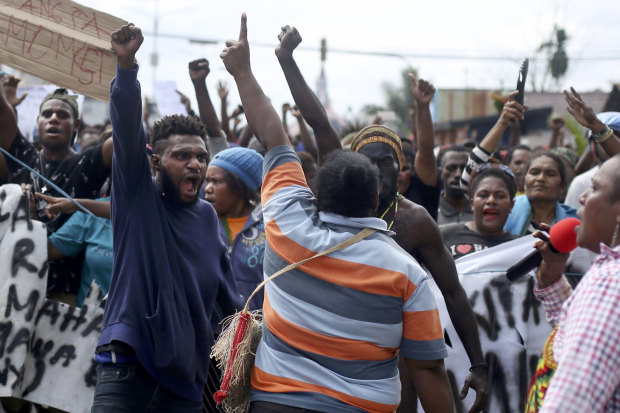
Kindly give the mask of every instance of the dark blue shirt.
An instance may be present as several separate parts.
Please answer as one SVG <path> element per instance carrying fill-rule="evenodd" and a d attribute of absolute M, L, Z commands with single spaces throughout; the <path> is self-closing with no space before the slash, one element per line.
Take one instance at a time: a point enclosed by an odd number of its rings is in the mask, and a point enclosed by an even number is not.
<path fill-rule="evenodd" d="M 219 236 L 217 215 L 211 205 L 200 199 L 185 207 L 178 206 L 165 197 L 151 176 L 145 148 L 146 137 L 141 120 L 142 112 L 140 86 L 137 80 L 138 66 L 133 70 L 126 71 L 117 68 L 117 76 L 111 86 L 110 114 L 114 133 L 113 181 L 111 198 L 114 256 L 113 274 L 98 347 L 108 344 L 114 340 L 126 343 L 134 349 L 137 359 L 160 384 L 176 394 L 190 400 L 201 401 L 208 368 L 210 350 L 213 344 L 213 334 L 208 320 L 216 303 L 225 315 L 232 314 L 239 305 L 236 291 L 229 291 L 224 280 L 231 277 L 226 247 Z"/>

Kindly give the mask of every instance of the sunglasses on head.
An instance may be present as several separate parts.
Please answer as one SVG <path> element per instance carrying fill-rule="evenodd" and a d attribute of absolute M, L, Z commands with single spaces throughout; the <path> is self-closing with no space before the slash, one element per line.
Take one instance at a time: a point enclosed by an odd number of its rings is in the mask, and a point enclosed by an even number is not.
<path fill-rule="evenodd" d="M 514 174 L 509 167 L 503 164 L 493 163 L 488 163 L 481 165 L 476 171 L 476 173 L 480 173 L 482 171 L 486 169 L 493 168 L 497 168 L 501 170 L 507 174 L 513 179 L 516 179 Z"/>

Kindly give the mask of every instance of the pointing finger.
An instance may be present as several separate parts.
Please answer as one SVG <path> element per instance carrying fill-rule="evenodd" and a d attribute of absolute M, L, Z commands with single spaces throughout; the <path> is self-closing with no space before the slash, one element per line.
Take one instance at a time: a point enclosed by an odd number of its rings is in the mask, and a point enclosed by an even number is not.
<path fill-rule="evenodd" d="M 247 17 L 245 12 L 244 12 L 241 17 L 241 24 L 239 37 L 239 41 L 243 41 L 247 42 Z"/>

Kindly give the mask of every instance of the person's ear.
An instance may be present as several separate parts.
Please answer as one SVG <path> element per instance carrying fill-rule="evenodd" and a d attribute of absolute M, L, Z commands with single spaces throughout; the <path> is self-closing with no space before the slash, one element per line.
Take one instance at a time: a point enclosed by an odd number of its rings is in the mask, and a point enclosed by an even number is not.
<path fill-rule="evenodd" d="M 161 157 L 157 154 L 153 154 L 151 157 L 151 159 L 153 167 L 154 170 L 157 171 L 160 169 L 161 165 Z"/>

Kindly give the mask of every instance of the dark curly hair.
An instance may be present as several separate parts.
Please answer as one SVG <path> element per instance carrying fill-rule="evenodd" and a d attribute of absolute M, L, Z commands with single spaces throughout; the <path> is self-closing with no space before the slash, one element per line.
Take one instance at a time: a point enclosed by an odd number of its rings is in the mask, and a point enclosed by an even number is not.
<path fill-rule="evenodd" d="M 200 136 L 206 144 L 206 129 L 202 123 L 195 117 L 180 115 L 171 115 L 163 118 L 155 123 L 152 129 L 150 139 L 151 145 L 154 153 L 159 154 L 164 150 L 166 145 L 163 145 L 168 138 L 173 135 L 193 135 Z"/>
<path fill-rule="evenodd" d="M 375 165 L 364 155 L 347 150 L 336 150 L 329 154 L 325 162 L 319 170 L 316 177 L 317 207 L 319 211 L 331 212 L 350 217 L 365 217 L 372 216 L 377 206 L 377 195 L 379 191 L 379 184 L 378 171 Z"/>

